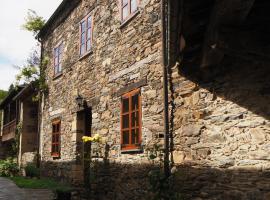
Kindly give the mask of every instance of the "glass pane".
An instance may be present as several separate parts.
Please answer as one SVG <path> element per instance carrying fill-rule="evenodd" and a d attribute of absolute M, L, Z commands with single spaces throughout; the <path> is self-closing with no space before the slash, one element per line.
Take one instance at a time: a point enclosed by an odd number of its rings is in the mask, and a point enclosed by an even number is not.
<path fill-rule="evenodd" d="M 128 0 L 122 0 L 122 6 L 124 6 L 128 4 Z"/>
<path fill-rule="evenodd" d="M 55 133 L 56 131 L 56 126 L 54 125 L 52 125 L 52 132 Z"/>
<path fill-rule="evenodd" d="M 126 7 L 123 7 L 122 12 L 122 20 L 125 20 L 128 16 L 129 13 L 128 6 L 124 6 Z"/>
<path fill-rule="evenodd" d="M 129 144 L 129 131 L 124 131 L 123 134 L 122 138 L 123 136 L 123 144 Z"/>
<path fill-rule="evenodd" d="M 59 134 L 55 135 L 55 142 L 58 143 L 59 141 Z"/>
<path fill-rule="evenodd" d="M 81 31 L 82 33 L 85 32 L 86 28 L 86 24 L 84 20 L 81 24 Z"/>
<path fill-rule="evenodd" d="M 52 145 L 52 153 L 55 153 L 56 151 L 55 145 Z"/>
<path fill-rule="evenodd" d="M 87 22 L 87 28 L 90 28 L 92 25 L 92 17 L 90 17 L 92 16 L 88 17 Z"/>
<path fill-rule="evenodd" d="M 132 96 L 132 110 L 136 110 L 139 109 L 139 94 L 138 94 L 134 96 Z"/>
<path fill-rule="evenodd" d="M 85 44 L 82 44 L 81 47 L 81 49 L 80 52 L 82 56 L 85 52 Z"/>
<path fill-rule="evenodd" d="M 129 99 L 128 98 L 126 99 L 121 100 L 124 102 L 122 102 L 123 106 L 123 113 L 129 112 Z"/>
<path fill-rule="evenodd" d="M 52 142 L 55 143 L 55 139 L 56 139 L 54 134 L 53 136 L 52 134 Z"/>
<path fill-rule="evenodd" d="M 54 61 L 54 65 L 57 66 L 58 64 L 58 57 L 55 57 Z"/>
<path fill-rule="evenodd" d="M 91 29 L 90 27 L 87 31 L 87 39 L 90 39 L 91 37 Z"/>
<path fill-rule="evenodd" d="M 62 71 L 62 68 L 61 61 L 58 66 L 58 73 Z"/>
<path fill-rule="evenodd" d="M 55 145 L 55 152 L 57 152 L 58 154 L 59 150 L 59 145 Z"/>
<path fill-rule="evenodd" d="M 137 0 L 131 0 L 131 13 L 135 13 L 133 12 L 137 11 Z"/>
<path fill-rule="evenodd" d="M 87 43 L 87 50 L 88 52 L 91 48 L 91 40 L 88 40 Z"/>
<path fill-rule="evenodd" d="M 139 112 L 133 112 L 132 115 L 132 127 L 139 126 Z"/>
<path fill-rule="evenodd" d="M 86 37 L 85 33 L 82 33 L 81 36 L 81 44 L 84 44 L 85 42 L 85 38 L 86 40 L 85 35 Z"/>
<path fill-rule="evenodd" d="M 139 142 L 139 129 L 133 129 L 132 132 L 132 139 L 131 137 L 132 141 L 132 144 L 138 144 Z"/>
<path fill-rule="evenodd" d="M 123 115 L 122 118 L 122 128 L 124 129 L 125 128 L 129 128 L 129 114 L 125 115 Z"/>

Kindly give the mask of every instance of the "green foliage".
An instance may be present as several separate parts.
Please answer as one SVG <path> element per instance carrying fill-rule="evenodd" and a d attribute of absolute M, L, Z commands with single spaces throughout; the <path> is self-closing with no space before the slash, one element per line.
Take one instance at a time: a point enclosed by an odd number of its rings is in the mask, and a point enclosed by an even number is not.
<path fill-rule="evenodd" d="M 33 97 L 33 101 L 37 101 L 39 100 L 39 96 L 38 92 L 45 92 L 47 89 L 46 80 L 44 76 L 43 75 L 42 69 L 46 66 L 48 62 L 48 58 L 44 58 L 41 62 L 40 57 L 40 55 L 39 50 L 34 50 L 27 60 L 27 64 L 21 67 L 18 67 L 20 70 L 16 77 L 16 86 L 23 82 L 23 83 L 28 84 L 32 84 L 35 89 L 36 89 L 37 93 L 37 95 Z M 28 10 L 28 14 L 27 15 L 25 24 L 23 26 L 24 29 L 31 32 L 36 36 L 41 29 L 42 29 L 45 24 L 45 20 L 42 17 L 38 16 L 36 12 L 32 10 Z"/>
<path fill-rule="evenodd" d="M 150 191 L 152 192 L 153 196 L 153 200 L 182 200 L 182 196 L 181 195 L 177 190 L 175 186 L 177 184 L 175 180 L 177 174 L 173 174 L 169 177 L 166 177 L 162 170 L 160 168 L 156 168 L 156 169 L 151 170 L 148 175 L 150 186 Z"/>
<path fill-rule="evenodd" d="M 37 35 L 39 31 L 43 28 L 45 24 L 45 20 L 42 17 L 38 16 L 36 12 L 30 9 L 29 8 L 27 15 L 26 20 L 25 18 L 26 22 L 23 26 L 24 29 L 28 31 L 33 32 L 34 35 Z"/>
<path fill-rule="evenodd" d="M 19 141 L 23 126 L 22 122 L 21 121 L 17 124 L 16 128 L 15 137 L 13 142 L 12 143 L 12 147 L 11 145 L 12 149 L 12 155 L 17 156 L 19 149 Z"/>
<path fill-rule="evenodd" d="M 56 192 L 60 191 L 65 192 L 71 191 L 72 188 L 68 185 L 66 184 L 62 184 L 53 180 L 47 178 L 45 179 L 33 179 L 22 177 L 12 177 L 11 180 L 15 182 L 18 187 L 22 188 L 41 189 L 47 189 L 52 190 Z"/>
<path fill-rule="evenodd" d="M 40 176 L 40 172 L 39 168 L 38 168 L 33 164 L 28 164 L 25 168 L 25 172 L 27 177 L 31 177 L 31 178 L 35 177 L 39 177 Z"/>
<path fill-rule="evenodd" d="M 0 103 L 7 95 L 7 91 L 1 90 L 0 91 Z"/>
<path fill-rule="evenodd" d="M 17 165 L 17 163 L 15 163 L 13 158 L 9 158 L 5 160 L 0 160 L 0 176 L 8 177 L 12 177 L 18 175 L 19 171 L 19 169 Z"/>
<path fill-rule="evenodd" d="M 181 195 L 177 190 L 175 187 L 176 183 L 175 179 L 178 174 L 176 173 L 171 174 L 170 177 L 166 177 L 163 170 L 164 157 L 164 151 L 162 147 L 162 145 L 157 144 L 153 144 L 153 146 L 146 149 L 148 156 L 148 158 L 156 167 L 149 172 L 148 174 L 148 178 L 150 186 L 150 190 L 153 196 L 151 198 L 154 200 L 180 200 L 182 199 Z M 159 165 L 154 164 L 156 163 L 157 161 Z"/>

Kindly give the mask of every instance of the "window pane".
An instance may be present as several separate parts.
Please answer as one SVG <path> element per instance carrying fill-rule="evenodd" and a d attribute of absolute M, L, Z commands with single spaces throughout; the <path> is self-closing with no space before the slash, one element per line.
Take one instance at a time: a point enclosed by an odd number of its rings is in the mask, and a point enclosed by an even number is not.
<path fill-rule="evenodd" d="M 56 139 L 54 133 L 52 137 L 52 141 L 54 144 Z"/>
<path fill-rule="evenodd" d="M 87 43 L 87 50 L 88 52 L 91 48 L 91 40 L 88 40 Z"/>
<path fill-rule="evenodd" d="M 87 31 L 87 39 L 91 39 L 91 29 L 90 27 Z"/>
<path fill-rule="evenodd" d="M 81 34 L 81 44 L 84 44 L 85 42 L 85 38 L 86 40 L 85 35 L 86 37 L 85 32 Z"/>
<path fill-rule="evenodd" d="M 139 126 L 139 112 L 133 112 L 132 115 L 132 127 Z"/>
<path fill-rule="evenodd" d="M 85 44 L 82 44 L 81 47 L 80 53 L 82 56 L 85 52 Z"/>
<path fill-rule="evenodd" d="M 58 64 L 58 56 L 54 58 L 54 65 L 57 66 Z"/>
<path fill-rule="evenodd" d="M 132 110 L 136 110 L 139 109 L 139 94 L 138 94 L 134 96 L 132 96 Z"/>
<path fill-rule="evenodd" d="M 56 135 L 55 136 L 55 142 L 58 143 L 59 143 L 59 136 L 61 135 L 58 134 Z"/>
<path fill-rule="evenodd" d="M 126 7 L 123 7 L 122 12 L 122 20 L 125 20 L 128 16 L 129 13 L 128 6 L 124 6 Z"/>
<path fill-rule="evenodd" d="M 62 71 L 62 67 L 61 62 L 60 62 L 57 69 L 59 70 L 56 72 L 60 73 Z"/>
<path fill-rule="evenodd" d="M 86 28 L 86 24 L 84 20 L 81 24 L 81 33 L 85 32 Z"/>
<path fill-rule="evenodd" d="M 124 6 L 128 4 L 128 0 L 122 0 L 122 6 Z"/>
<path fill-rule="evenodd" d="M 128 99 L 123 99 L 123 113 L 129 112 L 129 99 L 127 98 Z"/>
<path fill-rule="evenodd" d="M 128 128 L 129 128 L 129 114 L 125 115 L 123 115 L 122 118 L 122 127 L 123 129 Z"/>
<path fill-rule="evenodd" d="M 132 139 L 131 137 L 132 141 L 132 144 L 138 144 L 139 142 L 139 129 L 133 129 L 132 132 Z"/>
<path fill-rule="evenodd" d="M 131 0 L 131 13 L 135 13 L 133 12 L 137 11 L 137 0 Z"/>
<path fill-rule="evenodd" d="M 53 126 L 53 133 L 55 133 L 56 129 L 55 125 L 53 124 L 52 128 Z"/>
<path fill-rule="evenodd" d="M 123 137 L 122 135 L 123 139 L 123 144 L 129 144 L 129 131 L 123 131 Z"/>
<path fill-rule="evenodd" d="M 92 16 L 88 17 L 87 22 L 87 28 L 90 28 L 92 25 L 92 17 L 90 17 Z"/>
<path fill-rule="evenodd" d="M 58 153 L 59 151 L 59 145 L 55 145 L 55 152 Z"/>

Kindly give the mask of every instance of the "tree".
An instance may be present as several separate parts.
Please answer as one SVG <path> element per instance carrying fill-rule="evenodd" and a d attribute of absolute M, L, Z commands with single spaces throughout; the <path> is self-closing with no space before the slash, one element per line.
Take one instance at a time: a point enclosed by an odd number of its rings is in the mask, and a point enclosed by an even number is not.
<path fill-rule="evenodd" d="M 40 46 L 37 42 L 36 48 L 30 55 L 25 65 L 21 67 L 18 67 L 20 70 L 16 77 L 16 85 L 19 85 L 20 83 L 33 84 L 36 90 L 39 91 L 43 91 L 47 89 L 47 87 L 45 83 L 45 78 L 43 77 L 41 72 L 42 66 L 46 65 L 48 61 L 48 59 L 44 59 L 42 62 L 40 59 L 40 50 L 36 50 Z M 22 27 L 26 30 L 32 32 L 35 37 L 35 39 L 38 33 L 43 27 L 45 25 L 45 21 L 42 17 L 38 16 L 36 12 L 32 10 L 28 10 L 28 11 L 25 24 Z"/>

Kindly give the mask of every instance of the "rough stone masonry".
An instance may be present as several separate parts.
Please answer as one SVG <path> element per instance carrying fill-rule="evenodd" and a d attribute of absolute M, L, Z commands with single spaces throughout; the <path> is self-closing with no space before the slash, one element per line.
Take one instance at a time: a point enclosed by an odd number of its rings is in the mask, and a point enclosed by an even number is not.
<path fill-rule="evenodd" d="M 77 106 L 75 99 L 79 93 L 91 108 L 91 133 L 98 133 L 107 140 L 108 150 L 104 169 L 100 170 L 98 176 L 99 181 L 95 181 L 91 188 L 103 195 L 100 199 L 144 199 L 148 198 L 146 191 L 148 187 L 147 174 L 151 166 L 147 156 L 146 149 L 156 143 L 162 144 L 163 122 L 161 45 L 162 41 L 161 29 L 160 0 L 140 0 L 139 11 L 128 23 L 121 25 L 119 7 L 119 2 L 112 0 L 84 0 L 52 29 L 43 39 L 43 54 L 50 59 L 45 71 L 48 87 L 48 94 L 44 95 L 42 111 L 41 144 L 41 158 L 44 175 L 54 177 L 77 184 L 83 181 L 82 143 L 81 138 L 85 132 L 81 118 L 76 110 Z M 270 166 L 269 158 L 270 153 L 269 88 L 269 66 L 262 62 L 245 62 L 229 57 L 229 62 L 223 63 L 225 70 L 214 78 L 207 81 L 202 81 L 190 78 L 181 72 L 181 69 L 174 68 L 171 75 L 173 86 L 171 92 L 173 142 L 172 160 L 182 174 L 177 180 L 176 185 L 177 190 L 181 191 L 186 199 L 270 199 L 270 178 L 269 174 Z M 141 88 L 142 104 L 142 152 L 121 152 L 120 114 L 121 102 L 120 91 L 124 91 L 136 84 Z M 90 13 L 93 17 L 93 50 L 86 56 L 80 59 L 79 52 L 79 25 L 82 18 Z M 52 119 L 61 118 L 61 157 L 55 160 L 51 155 L 52 129 Z M 60 77 L 54 77 L 53 60 L 53 48 L 61 42 L 64 46 L 62 64 L 64 69 Z M 103 162 L 104 158 L 98 158 Z"/>

